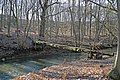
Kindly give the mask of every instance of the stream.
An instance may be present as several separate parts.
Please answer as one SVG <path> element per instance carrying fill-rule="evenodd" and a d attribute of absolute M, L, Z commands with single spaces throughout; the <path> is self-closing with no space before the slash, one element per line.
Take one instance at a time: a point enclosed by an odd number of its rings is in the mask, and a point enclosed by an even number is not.
<path fill-rule="evenodd" d="M 63 59 L 67 59 L 69 61 L 79 60 L 81 58 L 80 53 L 69 53 L 65 54 L 59 54 L 45 57 L 41 58 L 31 58 L 19 60 L 15 60 L 3 62 L 0 63 L 0 80 L 10 80 L 18 76 L 20 76 L 26 74 L 30 72 L 34 72 L 37 73 L 41 70 L 40 69 L 44 68 L 48 66 L 56 65 L 61 63 L 65 60 Z"/>
<path fill-rule="evenodd" d="M 59 53 L 54 55 L 45 56 L 41 58 L 37 57 L 36 59 L 36 57 L 32 58 L 28 58 L 20 60 L 13 60 L 2 62 L 0 62 L 0 80 L 12 80 L 14 78 L 28 73 L 31 72 L 39 73 L 40 69 L 42 69 L 46 67 L 52 66 L 53 65 L 57 65 L 63 62 L 65 58 L 68 62 L 69 61 L 79 60 L 85 58 L 86 54 L 84 53 L 77 53 L 71 52 L 73 53 L 69 52 L 71 53 L 64 52 L 66 53 L 61 53 L 63 54 Z M 116 46 L 115 48 L 102 50 L 104 52 L 109 52 L 107 53 L 116 52 Z"/>

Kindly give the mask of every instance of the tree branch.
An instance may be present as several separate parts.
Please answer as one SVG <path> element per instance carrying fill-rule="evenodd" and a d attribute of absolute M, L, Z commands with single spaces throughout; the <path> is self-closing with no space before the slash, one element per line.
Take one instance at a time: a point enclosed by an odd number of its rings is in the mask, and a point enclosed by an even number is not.
<path fill-rule="evenodd" d="M 47 8 L 55 4 L 60 4 L 60 2 L 55 2 L 47 6 Z"/>
<path fill-rule="evenodd" d="M 93 3 L 101 7 L 106 8 L 112 10 L 116 12 L 117 12 L 119 11 L 114 8 L 110 8 L 106 6 L 104 6 L 95 2 L 91 0 L 87 0 L 90 1 L 92 3 Z"/>
<path fill-rule="evenodd" d="M 67 8 L 66 8 L 61 11 L 54 14 L 45 16 L 45 18 L 49 17 L 50 16 L 54 16 L 63 12 L 69 8 L 71 8 L 69 7 Z"/>
<path fill-rule="evenodd" d="M 44 9 L 43 5 L 42 4 L 41 0 L 39 0 L 39 3 L 42 9 Z"/>
<path fill-rule="evenodd" d="M 0 1 L 0 4 L 4 3 L 2 2 L 4 1 Z"/>
<path fill-rule="evenodd" d="M 116 10 L 113 4 L 110 0 L 107 0 L 111 5 L 114 10 Z"/>
<path fill-rule="evenodd" d="M 30 10 L 34 7 L 35 7 L 34 4 L 35 6 L 35 1 L 32 6 L 28 9 L 26 13 L 28 14 Z"/>

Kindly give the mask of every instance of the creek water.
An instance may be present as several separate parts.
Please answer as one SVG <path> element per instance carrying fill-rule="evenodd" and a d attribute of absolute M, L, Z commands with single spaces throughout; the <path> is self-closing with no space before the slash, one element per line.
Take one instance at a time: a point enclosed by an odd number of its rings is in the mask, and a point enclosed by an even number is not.
<path fill-rule="evenodd" d="M 37 73 L 41 70 L 40 69 L 44 68 L 48 66 L 56 65 L 61 63 L 65 60 L 63 59 L 67 59 L 69 61 L 77 60 L 81 58 L 80 53 L 69 53 L 65 54 L 58 54 L 54 55 L 41 58 L 31 58 L 19 60 L 14 60 L 3 62 L 0 63 L 0 80 L 10 80 L 18 76 L 20 76 L 26 74 L 30 72 L 34 72 Z"/>
<path fill-rule="evenodd" d="M 48 66 L 56 65 L 62 63 L 64 60 L 65 59 L 68 61 L 72 61 L 81 59 L 85 58 L 86 55 L 82 55 L 86 53 L 70 53 L 72 52 L 68 53 L 70 52 L 66 53 L 67 52 L 60 54 L 62 53 L 57 52 L 59 53 L 54 55 L 49 56 L 45 56 L 41 58 L 37 57 L 36 59 L 36 57 L 32 58 L 28 58 L 20 60 L 13 60 L 2 62 L 0 62 L 0 80 L 11 80 L 16 77 L 19 76 L 26 74 L 30 72 L 40 73 L 38 72 L 43 68 L 47 67 Z M 116 52 L 116 46 L 115 48 L 102 50 L 101 51 L 110 53 L 115 52 Z"/>

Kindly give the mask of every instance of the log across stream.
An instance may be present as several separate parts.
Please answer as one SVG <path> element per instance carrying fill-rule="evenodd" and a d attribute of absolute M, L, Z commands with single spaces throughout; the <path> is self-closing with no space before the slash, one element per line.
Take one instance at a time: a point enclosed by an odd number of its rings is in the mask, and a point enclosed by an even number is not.
<path fill-rule="evenodd" d="M 43 41 L 36 41 L 35 43 L 39 45 L 43 45 L 46 46 L 44 45 L 49 46 L 62 49 L 68 50 L 76 52 L 82 52 L 87 53 L 90 55 L 88 57 L 92 59 L 92 57 L 93 59 L 95 55 L 95 58 L 99 59 L 100 58 L 101 59 L 103 55 L 109 56 L 110 57 L 114 56 L 114 53 L 106 53 L 102 51 L 95 50 L 85 49 L 87 48 L 75 47 L 66 45 L 56 44 Z"/>

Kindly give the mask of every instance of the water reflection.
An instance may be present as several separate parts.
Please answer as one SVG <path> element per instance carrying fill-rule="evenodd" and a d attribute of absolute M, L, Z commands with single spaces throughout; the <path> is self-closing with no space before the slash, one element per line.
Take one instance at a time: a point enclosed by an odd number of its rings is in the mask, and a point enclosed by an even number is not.
<path fill-rule="evenodd" d="M 14 78 L 14 77 L 26 74 L 30 72 L 37 72 L 35 73 L 39 72 L 39 70 L 45 67 L 53 65 L 58 65 L 56 64 L 62 63 L 65 58 L 69 61 L 73 60 L 80 59 L 80 53 L 69 53 L 65 54 L 56 54 L 58 55 L 44 57 L 43 59 L 41 58 L 36 59 L 32 58 L 27 59 L 19 60 L 8 61 L 0 64 L 0 80 L 8 80 Z"/>

